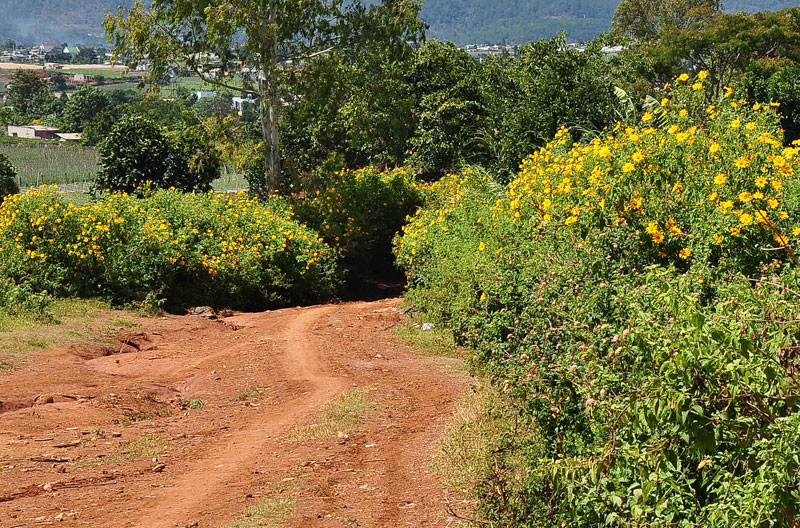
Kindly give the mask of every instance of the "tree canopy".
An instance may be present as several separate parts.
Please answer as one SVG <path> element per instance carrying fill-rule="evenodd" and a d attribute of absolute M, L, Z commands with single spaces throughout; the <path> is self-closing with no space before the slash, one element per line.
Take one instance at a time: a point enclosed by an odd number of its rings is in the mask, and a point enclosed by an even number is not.
<path fill-rule="evenodd" d="M 208 83 L 259 99 L 265 162 L 263 181 L 250 183 L 252 187 L 271 192 L 278 188 L 281 170 L 281 154 L 279 124 L 286 93 L 286 79 L 289 72 L 302 67 L 305 61 L 332 51 L 353 50 L 366 40 L 375 36 L 369 10 L 360 3 L 341 0 L 309 0 L 304 2 L 245 0 L 155 0 L 148 9 L 140 0 L 129 10 L 106 16 L 105 28 L 113 41 L 115 57 L 132 66 L 146 60 L 150 63 L 149 80 L 163 80 L 178 65 L 194 72 Z M 385 4 L 395 5 L 417 10 L 416 4 L 402 0 L 385 0 Z"/>

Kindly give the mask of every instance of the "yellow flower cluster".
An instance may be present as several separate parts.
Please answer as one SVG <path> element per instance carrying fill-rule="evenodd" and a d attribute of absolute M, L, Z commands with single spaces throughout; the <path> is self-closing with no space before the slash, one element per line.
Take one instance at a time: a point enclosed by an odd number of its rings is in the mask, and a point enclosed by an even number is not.
<path fill-rule="evenodd" d="M 183 194 L 176 191 L 160 191 L 148 198 L 142 199 L 122 193 L 113 193 L 98 201 L 78 206 L 65 200 L 55 187 L 44 187 L 6 198 L 0 209 L 0 270 L 14 270 L 22 258 L 42 271 L 47 264 L 85 280 L 108 273 L 107 280 L 114 280 L 113 275 L 149 277 L 180 273 L 233 277 L 262 273 L 274 266 L 287 267 L 281 272 L 301 275 L 325 260 L 328 264 L 335 258 L 332 251 L 315 232 L 297 222 L 288 207 L 264 203 L 245 194 Z"/>
<path fill-rule="evenodd" d="M 373 166 L 356 170 L 343 170 L 326 179 L 324 187 L 310 192 L 293 202 L 293 207 L 299 217 L 318 230 L 329 244 L 341 249 L 346 256 L 351 257 L 357 253 L 368 257 L 380 246 L 390 247 L 392 235 L 401 227 L 406 215 L 419 205 L 421 190 L 413 173 L 404 168 L 382 171 Z"/>
<path fill-rule="evenodd" d="M 796 188 L 796 175 L 800 173 L 800 157 L 797 146 L 784 147 L 773 105 L 748 105 L 744 100 L 726 104 L 732 93 L 726 90 L 720 103 L 709 108 L 698 88 L 694 88 L 688 75 L 678 77 L 676 87 L 661 100 L 663 125 L 656 127 L 653 113 L 644 114 L 640 126 L 617 125 L 589 143 L 573 143 L 567 130 L 561 129 L 552 141 L 523 161 L 518 175 L 503 194 L 486 209 L 492 225 L 491 237 L 502 237 L 505 229 L 525 231 L 527 237 L 564 230 L 584 235 L 608 228 L 626 229 L 633 236 L 641 236 L 645 251 L 676 262 L 708 256 L 717 249 L 777 245 L 792 255 L 800 233 L 800 220 L 792 209 L 786 188 Z M 434 208 L 420 212 L 407 226 L 397 252 L 411 265 L 423 244 L 430 230 L 458 230 L 457 208 L 481 207 L 484 194 L 472 190 L 477 186 L 465 184 L 472 178 L 468 173 L 447 177 L 431 188 L 440 196 Z M 692 123 L 693 116 L 699 106 L 703 118 Z M 708 75 L 702 71 L 695 81 L 701 85 Z M 680 108 L 688 111 L 671 113 L 669 108 Z M 478 254 L 486 249 L 482 241 Z"/>
<path fill-rule="evenodd" d="M 485 193 L 478 191 L 481 187 L 490 185 L 490 179 L 487 174 L 474 168 L 466 168 L 461 174 L 451 174 L 428 186 L 426 190 L 431 200 L 431 204 L 418 210 L 415 214 L 407 217 L 400 236 L 395 239 L 397 260 L 407 268 L 427 261 L 430 241 L 440 233 L 455 234 L 455 230 L 463 226 L 458 217 L 452 214 L 468 208 L 491 211 L 486 222 L 480 215 L 473 225 L 467 228 L 475 232 L 480 228 L 494 229 L 498 212 L 491 210 L 501 201 L 495 202 Z M 496 237 L 492 236 L 478 244 L 477 249 L 478 254 L 486 252 L 488 244 L 496 243 Z M 503 251 L 501 245 L 490 254 L 499 254 Z M 519 204 L 512 203 L 509 207 L 515 207 Z"/>
<path fill-rule="evenodd" d="M 512 222 L 519 218 L 519 203 L 531 214 L 524 216 L 539 230 L 552 223 L 566 226 L 581 223 L 589 226 L 613 225 L 641 226 L 655 246 L 669 241 L 679 259 L 688 259 L 691 253 L 686 244 L 697 244 L 702 238 L 720 245 L 726 237 L 743 235 L 747 231 L 754 236 L 766 235 L 785 246 L 789 242 L 795 227 L 785 206 L 784 185 L 797 174 L 800 158 L 797 147 L 784 148 L 774 126 L 774 113 L 769 106 L 747 107 L 740 101 L 735 110 L 716 113 L 703 128 L 675 123 L 665 129 L 649 127 L 625 128 L 619 125 L 603 137 L 586 144 L 571 144 L 566 130 L 560 131 L 552 142 L 523 161 L 520 176 L 509 185 L 508 202 L 498 202 L 498 208 L 506 207 Z M 679 81 L 687 81 L 689 76 L 680 76 Z"/>

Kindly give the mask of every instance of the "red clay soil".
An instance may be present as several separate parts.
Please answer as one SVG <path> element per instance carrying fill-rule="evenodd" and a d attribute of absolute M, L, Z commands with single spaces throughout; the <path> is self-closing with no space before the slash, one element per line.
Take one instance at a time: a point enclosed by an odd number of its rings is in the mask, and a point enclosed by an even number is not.
<path fill-rule="evenodd" d="M 284 527 L 436 527 L 453 525 L 444 504 L 445 490 L 428 468 L 440 437 L 466 381 L 457 369 L 409 348 L 393 336 L 392 328 L 403 322 L 397 299 L 234 315 L 217 321 L 194 316 L 142 319 L 111 347 L 77 346 L 40 352 L 22 369 L 0 374 L 0 527 L 56 526 L 133 527 L 226 527 L 251 506 L 268 497 L 291 498 L 296 508 Z M 326 403 L 352 388 L 364 389 L 373 408 L 350 431 L 307 439 L 296 433 L 315 420 Z"/>

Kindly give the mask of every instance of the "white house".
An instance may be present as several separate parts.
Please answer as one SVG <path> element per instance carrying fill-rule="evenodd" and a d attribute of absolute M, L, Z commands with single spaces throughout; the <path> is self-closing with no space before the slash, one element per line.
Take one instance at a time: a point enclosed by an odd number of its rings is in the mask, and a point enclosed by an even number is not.
<path fill-rule="evenodd" d="M 257 99 L 250 97 L 232 97 L 231 101 L 236 111 L 241 112 L 244 110 L 245 105 L 253 105 L 257 103 Z"/>
<path fill-rule="evenodd" d="M 58 139 L 57 134 L 61 131 L 58 128 L 38 125 L 32 125 L 28 126 L 8 126 L 7 135 L 11 137 L 15 137 L 31 139 L 52 140 Z"/>

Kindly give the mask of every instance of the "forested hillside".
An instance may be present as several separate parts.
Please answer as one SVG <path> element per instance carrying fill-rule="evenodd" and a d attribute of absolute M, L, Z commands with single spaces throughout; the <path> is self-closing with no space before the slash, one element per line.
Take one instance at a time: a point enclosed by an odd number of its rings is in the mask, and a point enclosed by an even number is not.
<path fill-rule="evenodd" d="M 570 40 L 581 41 L 590 39 L 609 29 L 611 20 L 619 0 L 426 0 L 421 14 L 430 26 L 429 36 L 453 41 L 459 44 L 480 43 L 522 42 L 555 35 L 561 31 L 568 31 Z M 105 9 L 114 9 L 120 4 L 130 4 L 131 0 L 39 0 L 0 0 L 0 37 L 10 37 L 31 43 L 48 39 L 75 42 L 102 40 L 100 25 Z M 798 5 L 794 0 L 728 0 L 724 6 L 729 11 L 743 11 L 775 10 Z"/>
<path fill-rule="evenodd" d="M 103 40 L 101 23 L 106 10 L 115 8 L 121 4 L 132 4 L 132 0 L 26 0 L 22 2 L 15 0 L 0 0 L 0 34 L 3 38 L 10 37 L 28 44 L 34 44 L 48 39 L 80 43 L 88 43 Z"/>

